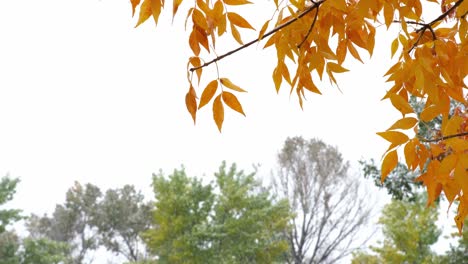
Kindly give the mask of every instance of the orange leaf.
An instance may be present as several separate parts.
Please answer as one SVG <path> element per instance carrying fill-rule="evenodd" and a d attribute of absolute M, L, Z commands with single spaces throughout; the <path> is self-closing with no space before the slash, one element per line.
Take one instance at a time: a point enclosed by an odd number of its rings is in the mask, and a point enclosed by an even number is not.
<path fill-rule="evenodd" d="M 389 128 L 386 130 L 404 129 L 409 129 L 413 127 L 417 124 L 418 120 L 416 118 L 412 117 L 405 117 L 407 118 L 403 118 L 397 121 Z"/>
<path fill-rule="evenodd" d="M 421 120 L 425 122 L 429 122 L 440 114 L 439 108 L 435 106 L 437 105 L 431 105 L 423 109 L 423 110 L 420 115 Z"/>
<path fill-rule="evenodd" d="M 152 1 L 150 0 L 144 0 L 140 7 L 139 19 L 135 27 L 137 27 L 141 24 L 145 22 L 152 14 Z"/>
<path fill-rule="evenodd" d="M 227 15 L 228 18 L 231 23 L 239 27 L 245 28 L 254 29 L 248 22 L 247 20 L 246 20 L 241 16 L 236 13 L 230 12 L 228 12 Z"/>
<path fill-rule="evenodd" d="M 234 84 L 227 78 L 220 78 L 221 84 L 225 86 L 227 88 L 240 92 L 247 92 L 247 91 Z"/>
<path fill-rule="evenodd" d="M 409 113 L 413 113 L 414 111 L 413 109 L 407 101 L 401 96 L 397 94 L 391 94 L 390 97 L 391 102 L 393 106 L 397 109 L 404 115 Z"/>
<path fill-rule="evenodd" d="M 460 235 L 462 235 L 462 231 L 464 223 L 465 220 L 468 215 L 468 195 L 464 194 L 465 195 L 460 196 L 460 202 L 458 207 L 458 211 L 457 215 L 454 219 L 456 223 Z"/>
<path fill-rule="evenodd" d="M 395 38 L 392 43 L 391 46 L 391 58 L 393 58 L 393 57 L 396 52 L 398 48 L 399 44 L 398 38 Z"/>
<path fill-rule="evenodd" d="M 222 94 L 222 98 L 225 104 L 229 106 L 232 109 L 236 111 L 245 116 L 245 114 L 243 111 L 242 106 L 235 95 L 229 92 L 225 91 L 223 91 Z"/>
<path fill-rule="evenodd" d="M 207 29 L 208 31 L 208 25 L 205 17 L 201 11 L 197 9 L 194 9 L 192 15 L 192 20 L 194 24 L 195 25 L 206 31 Z"/>
<path fill-rule="evenodd" d="M 154 20 L 157 26 L 158 21 L 163 5 L 162 0 L 151 0 L 151 5 L 152 15 Z"/>
<path fill-rule="evenodd" d="M 232 22 L 230 26 L 231 28 L 231 33 L 234 38 L 239 44 L 243 45 L 243 42 L 241 36 L 239 32 L 233 23 Z"/>
<path fill-rule="evenodd" d="M 213 103 L 213 118 L 220 132 L 221 132 L 222 125 L 224 120 L 224 108 L 221 99 L 221 94 L 215 98 L 215 99 Z"/>
<path fill-rule="evenodd" d="M 405 160 L 408 168 L 412 170 L 417 166 L 412 164 L 418 164 L 414 162 L 418 157 L 417 158 L 415 147 L 415 143 L 414 139 L 412 139 L 405 145 L 404 150 Z"/>
<path fill-rule="evenodd" d="M 393 144 L 398 145 L 399 145 L 403 144 L 409 140 L 408 136 L 406 134 L 396 131 L 386 131 L 384 132 L 378 132 L 377 134 Z"/>
<path fill-rule="evenodd" d="M 198 109 L 200 109 L 210 101 L 216 92 L 218 85 L 218 81 L 216 80 L 214 80 L 210 82 L 203 91 L 200 99 L 200 103 L 198 107 Z"/>
<path fill-rule="evenodd" d="M 194 88 L 191 86 L 189 90 L 186 95 L 185 100 L 187 109 L 191 115 L 195 125 L 196 122 L 196 118 L 197 106 L 196 96 Z"/>
<path fill-rule="evenodd" d="M 140 0 L 131 0 L 132 8 L 132 17 L 134 16 L 136 7 L 140 4 Z"/>
<path fill-rule="evenodd" d="M 227 5 L 238 5 L 251 4 L 251 2 L 246 0 L 223 0 L 223 2 Z"/>
<path fill-rule="evenodd" d="M 328 62 L 327 65 L 327 69 L 328 69 L 333 72 L 340 73 L 346 72 L 349 71 L 349 70 L 345 68 L 338 64 L 332 62 Z"/>
<path fill-rule="evenodd" d="M 395 149 L 386 155 L 382 163 L 381 172 L 381 182 L 383 183 L 386 178 L 391 171 L 397 166 L 398 160 L 398 155 Z"/>
<path fill-rule="evenodd" d="M 178 8 L 182 2 L 184 0 L 173 0 L 173 18 L 177 12 Z"/>
<path fill-rule="evenodd" d="M 267 20 L 264 24 L 259 32 L 258 38 L 260 41 L 263 37 L 268 27 L 270 20 Z"/>

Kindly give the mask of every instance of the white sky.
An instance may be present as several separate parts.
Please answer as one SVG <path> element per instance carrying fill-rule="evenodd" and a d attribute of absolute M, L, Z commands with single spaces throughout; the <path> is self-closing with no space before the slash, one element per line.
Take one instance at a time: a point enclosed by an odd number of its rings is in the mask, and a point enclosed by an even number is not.
<path fill-rule="evenodd" d="M 49 212 L 64 199 L 65 192 L 76 180 L 82 183 L 91 182 L 103 189 L 133 184 L 150 196 L 151 174 L 161 168 L 168 172 L 184 163 L 190 175 L 210 174 L 217 169 L 221 161 L 236 162 L 243 168 L 249 168 L 252 163 L 262 163 L 266 176 L 275 163 L 275 156 L 287 136 L 301 135 L 306 138 L 317 137 L 330 144 L 338 146 L 346 159 L 356 163 L 357 159 L 374 157 L 379 161 L 388 144 L 374 133 L 386 129 L 398 118 L 398 114 L 387 101 L 379 101 L 388 87 L 382 76 L 389 65 L 389 43 L 394 35 L 378 40 L 373 58 L 368 64 L 346 64 L 352 72 L 338 75 L 342 94 L 327 81 L 320 85 L 324 96 L 309 95 L 302 112 L 299 107 L 296 96 L 289 97 L 287 86 L 277 96 L 270 76 L 276 60 L 272 52 L 253 46 L 220 62 L 220 74 L 248 90 L 247 94 L 239 96 L 247 116 L 246 118 L 230 110 L 226 112 L 223 133 L 219 134 L 211 116 L 210 105 L 199 112 L 196 127 L 185 109 L 184 96 L 188 88 L 185 69 L 189 52 L 187 36 L 182 27 L 186 11 L 182 8 L 172 27 L 169 16 L 162 16 L 157 29 L 152 20 L 135 29 L 136 18 L 131 19 L 131 7 L 128 0 L 25 0 L 21 1 L 0 1 L 0 176 L 7 174 L 22 178 L 12 205 L 34 213 Z M 258 21 L 251 20 L 255 27 L 261 26 L 261 18 L 271 16 L 271 12 L 258 13 L 261 8 L 250 11 Z M 230 50 L 218 45 L 218 55 Z M 205 71 L 208 75 L 216 69 L 209 66 Z M 259 1 L 267 8 L 272 3 Z"/>

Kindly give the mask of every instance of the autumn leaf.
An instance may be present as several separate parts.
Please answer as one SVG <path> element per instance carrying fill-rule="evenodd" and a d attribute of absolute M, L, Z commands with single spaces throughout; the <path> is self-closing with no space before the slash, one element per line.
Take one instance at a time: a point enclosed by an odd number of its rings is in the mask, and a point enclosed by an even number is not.
<path fill-rule="evenodd" d="M 136 8 L 140 3 L 140 0 L 131 0 L 132 8 L 132 17 L 134 16 Z"/>
<path fill-rule="evenodd" d="M 400 119 L 397 121 L 389 128 L 386 130 L 404 129 L 404 130 L 413 128 L 417 123 L 418 121 L 416 118 L 412 117 L 407 117 Z"/>
<path fill-rule="evenodd" d="M 227 15 L 229 21 L 233 24 L 239 27 L 251 29 L 254 29 L 244 18 L 236 13 L 230 12 L 228 12 Z"/>
<path fill-rule="evenodd" d="M 195 125 L 196 122 L 196 117 L 197 107 L 196 94 L 194 88 L 191 86 L 185 97 L 185 100 L 187 109 L 191 115 Z"/>
<path fill-rule="evenodd" d="M 406 143 L 409 139 L 407 135 L 403 133 L 396 131 L 386 131 L 384 132 L 378 132 L 377 134 L 393 144 L 398 145 L 400 145 Z"/>
<path fill-rule="evenodd" d="M 251 2 L 247 0 L 223 0 L 224 3 L 228 5 L 238 5 L 251 4 Z"/>
<path fill-rule="evenodd" d="M 403 115 L 411 113 L 415 112 L 414 111 L 407 101 L 401 96 L 397 94 L 391 94 L 390 97 L 391 102 L 394 107 L 400 111 Z"/>
<path fill-rule="evenodd" d="M 235 91 L 242 92 L 247 92 L 247 91 L 234 84 L 227 78 L 220 78 L 220 80 L 221 84 L 225 86 L 227 88 L 231 89 Z"/>
<path fill-rule="evenodd" d="M 223 104 L 221 100 L 221 94 L 214 99 L 213 106 L 213 118 L 217 126 L 219 131 L 221 132 L 222 127 L 224 119 L 224 109 Z"/>
<path fill-rule="evenodd" d="M 141 24 L 143 23 L 153 14 L 152 9 L 152 5 L 151 0 L 144 0 L 140 7 L 139 19 L 135 27 L 137 27 Z"/>
<path fill-rule="evenodd" d="M 218 85 L 218 81 L 216 80 L 214 80 L 210 82 L 203 91 L 200 100 L 200 105 L 199 103 L 198 109 L 202 108 L 205 105 L 210 101 L 216 92 Z"/>
<path fill-rule="evenodd" d="M 225 91 L 223 91 L 222 94 L 222 98 L 225 104 L 229 106 L 232 109 L 236 111 L 245 116 L 245 114 L 240 103 L 235 95 L 229 92 Z"/>
<path fill-rule="evenodd" d="M 395 149 L 386 155 L 382 163 L 381 172 L 381 182 L 383 183 L 390 172 L 397 166 L 398 160 L 398 155 Z"/>

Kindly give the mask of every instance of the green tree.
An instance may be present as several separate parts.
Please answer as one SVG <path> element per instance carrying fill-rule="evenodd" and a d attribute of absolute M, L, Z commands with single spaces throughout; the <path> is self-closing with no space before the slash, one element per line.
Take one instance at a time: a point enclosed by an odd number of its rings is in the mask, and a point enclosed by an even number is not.
<path fill-rule="evenodd" d="M 98 207 L 98 200 L 102 195 L 100 189 L 96 186 L 89 184 L 83 186 L 79 183 L 75 181 L 75 185 L 66 192 L 66 202 L 62 205 L 57 205 L 51 217 L 45 215 L 42 217 L 32 215 L 27 222 L 27 228 L 33 238 L 47 238 L 54 241 L 66 243 L 69 247 L 70 251 L 68 255 L 73 259 L 73 263 L 80 264 L 86 262 L 86 258 L 90 253 L 98 248 L 99 244 L 96 223 L 96 219 Z"/>
<path fill-rule="evenodd" d="M 205 185 L 199 178 L 189 178 L 183 169 L 174 171 L 167 179 L 162 173 L 154 176 L 153 185 L 156 198 L 154 217 L 154 227 L 145 233 L 145 239 L 151 251 L 158 256 L 161 263 L 270 263 L 280 259 L 287 250 L 287 242 L 282 237 L 282 232 L 286 227 L 290 216 L 288 204 L 285 200 L 275 203 L 268 190 L 261 187 L 260 183 L 254 179 L 255 173 L 246 174 L 242 171 L 238 171 L 234 164 L 228 170 L 224 162 L 215 176 L 216 182 Z"/>
<path fill-rule="evenodd" d="M 437 256 L 430 248 L 438 239 L 441 232 L 435 224 L 438 213 L 436 207 L 426 207 L 426 200 L 422 195 L 418 195 L 413 202 L 398 200 L 394 200 L 389 204 L 385 206 L 379 221 L 383 228 L 384 240 L 380 246 L 370 246 L 371 250 L 376 254 L 368 254 L 364 252 L 356 252 L 352 263 L 356 264 L 361 263 L 385 263 L 434 263 L 439 261 Z"/>
<path fill-rule="evenodd" d="M 30 238 L 23 239 L 23 245 L 24 249 L 21 253 L 21 264 L 50 264 L 67 263 L 69 260 L 67 256 L 68 250 L 68 245 L 65 243 L 58 242 L 45 238 L 34 239 Z"/>
<path fill-rule="evenodd" d="M 19 264 L 20 262 L 20 257 L 17 253 L 20 247 L 20 243 L 19 238 L 16 234 L 15 232 L 10 231 L 6 231 L 1 233 L 0 234 L 0 264 Z"/>
<path fill-rule="evenodd" d="M 16 187 L 20 179 L 12 179 L 7 176 L 0 179 L 0 234 L 5 232 L 6 228 L 8 225 L 21 219 L 20 210 L 14 209 L 2 209 L 3 205 L 7 202 L 13 199 L 13 197 L 16 191 Z"/>
<path fill-rule="evenodd" d="M 143 242 L 140 238 L 140 233 L 146 230 L 150 227 L 152 219 L 152 204 L 144 202 L 144 196 L 135 190 L 134 186 L 130 185 L 126 185 L 121 188 L 107 190 L 102 201 L 99 202 L 96 225 L 97 224 L 100 240 L 100 244 L 104 246 L 107 250 L 114 253 L 123 255 L 129 261 L 138 261 L 145 258 L 145 254 Z"/>

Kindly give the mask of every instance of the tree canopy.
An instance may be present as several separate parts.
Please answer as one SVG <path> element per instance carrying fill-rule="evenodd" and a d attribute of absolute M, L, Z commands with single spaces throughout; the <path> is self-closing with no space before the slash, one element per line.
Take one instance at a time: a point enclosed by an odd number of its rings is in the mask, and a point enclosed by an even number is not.
<path fill-rule="evenodd" d="M 385 74 L 389 85 L 383 99 L 388 100 L 401 115 L 388 129 L 378 134 L 390 144 L 384 154 L 381 169 L 381 182 L 397 165 L 399 156 L 404 160 L 410 170 L 419 172 L 419 179 L 427 189 L 428 204 L 432 204 L 442 192 L 451 204 L 456 201 L 458 205 L 455 221 L 460 232 L 468 212 L 468 122 L 466 90 L 466 77 L 468 73 L 468 24 L 467 20 L 468 0 L 302 0 L 270 1 L 276 9 L 270 18 L 257 27 L 257 37 L 249 42 L 244 42 L 242 33 L 255 28 L 243 14 L 247 8 L 254 9 L 257 5 L 247 0 L 172 0 L 172 16 L 176 15 L 183 4 L 187 5 L 186 26 L 188 33 L 188 44 L 193 54 L 187 58 L 187 70 L 188 90 L 185 99 L 186 106 L 194 121 L 199 110 L 211 102 L 213 118 L 220 132 L 224 121 L 225 106 L 245 116 L 242 105 L 235 95 L 246 91 L 214 67 L 218 77 L 213 80 L 204 80 L 201 75 L 209 66 L 255 43 L 262 42 L 264 47 L 276 50 L 277 64 L 272 70 L 273 85 L 278 92 L 281 87 L 289 87 L 291 92 L 296 94 L 301 108 L 307 92 L 320 94 L 319 82 L 326 76 L 333 85 L 338 85 L 337 74 L 347 72 L 343 62 L 354 61 L 365 62 L 362 58 L 363 52 L 373 55 L 378 28 L 398 27 L 398 31 L 386 47 L 395 59 L 388 62 L 388 70 Z M 133 15 L 139 10 L 137 26 L 153 17 L 156 24 L 165 6 L 165 0 L 131 0 Z M 239 48 L 220 54 L 217 44 L 221 38 L 230 38 L 239 43 Z M 430 122 L 438 117 L 442 122 L 428 136 L 419 130 L 417 125 Z M 414 96 L 424 107 L 418 114 L 408 102 Z M 458 107 L 450 111 L 450 101 L 456 102 Z M 439 9 L 435 16 L 433 9 Z M 209 60 L 210 54 L 216 54 Z"/>
<path fill-rule="evenodd" d="M 253 173 L 248 174 L 239 170 L 233 164 L 229 169 L 224 162 L 215 176 L 215 183 L 205 184 L 197 177 L 189 178 L 186 174 L 184 169 L 174 171 L 166 178 L 162 173 L 154 176 L 153 184 L 156 201 L 155 206 L 153 227 L 144 233 L 149 250 L 158 256 L 158 262 L 165 263 L 272 263 L 282 260 L 288 249 L 288 242 L 282 234 L 288 226 L 288 221 L 291 216 L 287 200 L 274 201 L 267 189 L 263 188 L 255 178 Z"/>

